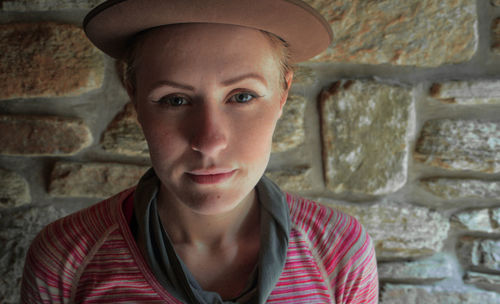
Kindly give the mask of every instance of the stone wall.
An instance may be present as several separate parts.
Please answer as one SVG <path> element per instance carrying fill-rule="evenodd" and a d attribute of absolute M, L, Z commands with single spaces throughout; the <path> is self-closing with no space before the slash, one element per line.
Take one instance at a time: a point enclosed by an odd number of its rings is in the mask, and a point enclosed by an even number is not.
<path fill-rule="evenodd" d="M 327 51 L 297 68 L 291 95 L 274 139 L 273 152 L 267 174 L 284 188 L 355 215 L 369 231 L 376 245 L 381 286 L 381 303 L 500 303 L 500 0 L 307 0 L 310 4 L 320 10 L 331 24 L 336 39 Z M 136 122 L 134 112 L 118 79 L 114 61 L 100 53 L 87 42 L 79 26 L 87 9 L 101 1 L 95 0 L 2 0 L 0 4 L 0 219 L 0 303 L 16 303 L 24 256 L 31 239 L 47 222 L 96 202 L 105 197 L 133 185 L 148 166 L 147 146 Z"/>

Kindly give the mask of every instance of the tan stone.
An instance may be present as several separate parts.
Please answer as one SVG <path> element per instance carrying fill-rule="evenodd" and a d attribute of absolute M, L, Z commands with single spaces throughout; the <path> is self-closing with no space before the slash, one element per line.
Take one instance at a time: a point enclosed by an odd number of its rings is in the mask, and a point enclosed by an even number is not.
<path fill-rule="evenodd" d="M 0 185 L 2 185 L 0 188 L 0 207 L 15 207 L 26 204 L 30 203 L 31 201 L 29 186 L 26 180 L 22 177 L 16 173 L 2 169 L 0 169 Z"/>
<path fill-rule="evenodd" d="M 438 286 L 386 284 L 383 289 L 381 295 L 381 300 L 380 304 L 439 304 L 447 303 L 466 304 L 495 304 L 500 302 L 500 294 L 493 292 L 479 290 L 466 287 L 446 287 Z"/>
<path fill-rule="evenodd" d="M 436 255 L 431 258 L 407 262 L 405 261 L 386 262 L 378 263 L 378 272 L 380 280 L 401 281 L 423 281 L 421 282 L 440 280 L 447 278 L 453 277 L 453 267 L 450 259 L 442 255 Z"/>
<path fill-rule="evenodd" d="M 451 217 L 451 221 L 456 225 L 461 228 L 466 229 L 470 231 L 474 231 L 490 233 L 500 233 L 500 227 L 498 221 L 498 214 L 500 214 L 500 208 L 485 208 L 479 209 L 468 210 L 456 213 Z"/>
<path fill-rule="evenodd" d="M 500 181 L 490 181 L 469 179 L 447 178 L 428 178 L 420 181 L 420 185 L 426 190 L 434 195 L 444 199 L 478 198 L 487 199 L 494 199 L 500 197 Z"/>
<path fill-rule="evenodd" d="M 471 266 L 478 267 L 491 271 L 500 271 L 500 240 L 496 239 L 479 238 L 467 236 L 460 238 L 457 247 L 457 254 L 464 266 L 471 267 Z"/>
<path fill-rule="evenodd" d="M 430 92 L 431 96 L 445 103 L 463 105 L 497 104 L 500 104 L 500 80 L 483 80 L 481 81 L 454 81 L 442 83 L 436 83 L 432 85 Z"/>
<path fill-rule="evenodd" d="M 103 198 L 111 196 L 121 191 L 136 185 L 140 178 L 148 168 L 144 166 L 131 165 L 112 163 L 86 163 L 58 162 L 54 167 L 51 174 L 51 179 L 49 187 L 49 195 L 57 197 L 84 197 Z"/>
<path fill-rule="evenodd" d="M 0 154 L 9 155 L 22 155 L 26 156 L 51 155 L 72 155 L 80 151 L 91 144 L 92 138 L 90 131 L 82 120 L 74 118 L 70 118 L 47 116 L 2 115 L 0 115 L 0 136 L 2 139 L 2 145 L 0 145 Z"/>
<path fill-rule="evenodd" d="M 49 223 L 65 215 L 66 213 L 51 206 L 46 207 L 18 208 L 0 211 L 0 298 L 2 303 L 21 303 L 19 297 L 19 290 L 26 254 L 31 243 L 38 232 Z"/>
<path fill-rule="evenodd" d="M 456 171 L 457 170 L 469 170 L 487 173 L 500 173 L 500 123 L 462 120 L 452 120 L 444 119 L 427 121 L 422 128 L 421 133 L 416 145 L 415 159 L 428 165 Z"/>
<path fill-rule="evenodd" d="M 449 228 L 449 224 L 448 220 L 436 212 L 432 211 L 427 208 L 389 201 L 383 202 L 367 206 L 359 204 L 359 206 L 334 204 L 333 207 L 357 218 L 367 230 L 374 241 L 377 257 L 382 259 L 393 258 L 413 258 L 431 255 L 440 251 L 447 237 Z M 323 199 L 319 199 L 319 201 L 328 205 L 332 205 L 328 200 Z"/>
<path fill-rule="evenodd" d="M 297 147 L 303 143 L 305 138 L 304 121 L 305 109 L 307 101 L 304 97 L 297 95 L 290 95 L 287 100 L 286 104 L 283 109 L 283 113 L 277 124 L 273 137 L 272 152 L 283 152 Z"/>
<path fill-rule="evenodd" d="M 266 172 L 266 176 L 275 182 L 281 189 L 286 190 L 292 192 L 297 192 L 311 190 L 313 187 L 310 178 L 310 171 L 311 171 L 309 167 L 295 167 L 282 170 Z"/>
<path fill-rule="evenodd" d="M 58 24 L 51 22 L 44 22 L 40 23 L 16 23 L 0 25 L 0 48 L 2 52 L 0 59 L 0 99 L 68 96 L 76 96 L 102 86 L 104 70 L 102 53 L 92 46 L 81 29 L 74 25 L 66 24 Z"/>
<path fill-rule="evenodd" d="M 498 274 L 491 274 L 468 271 L 465 276 L 464 279 L 465 283 L 470 284 L 474 284 L 480 287 L 486 288 L 492 290 L 496 290 L 494 291 L 500 292 L 500 275 Z"/>
<path fill-rule="evenodd" d="M 496 53 L 500 53 L 500 18 L 496 18 L 493 22 L 492 25 L 492 29 L 491 46 L 492 50 Z"/>
<path fill-rule="evenodd" d="M 495 6 L 500 6 L 500 0 L 491 0 L 491 4 Z"/>
<path fill-rule="evenodd" d="M 320 96 L 320 111 L 323 148 L 323 156 L 326 184 L 329 190 L 337 193 L 348 192 L 376 195 L 391 193 L 402 187 L 406 182 L 407 177 L 408 141 L 408 134 L 412 132 L 414 121 L 414 110 L 412 94 L 409 90 L 401 87 L 369 81 L 358 81 L 347 80 L 335 82 L 328 90 L 323 91 Z"/>
<path fill-rule="evenodd" d="M 317 76 L 315 72 L 312 68 L 301 65 L 299 65 L 294 68 L 293 82 L 291 83 L 294 85 L 312 85 L 316 80 Z"/>
<path fill-rule="evenodd" d="M 1 10 L 8 11 L 47 11 L 52 10 L 75 9 L 89 9 L 105 1 L 103 0 L 4 0 L 0 2 Z"/>
<path fill-rule="evenodd" d="M 140 126 L 137 120 L 137 115 L 132 103 L 128 103 L 121 112 L 117 114 L 113 121 L 108 126 L 101 139 L 101 144 L 103 149 L 109 152 L 126 155 L 148 157 L 149 153 L 148 146 Z"/>
<path fill-rule="evenodd" d="M 375 1 L 353 0 L 349 1 L 341 0 L 305 0 L 321 12 L 331 25 L 335 39 L 327 51 L 315 58 L 315 61 L 326 61 L 377 64 L 389 63 L 396 65 L 411 65 L 425 67 L 433 67 L 451 63 L 467 62 L 476 53 L 478 42 L 478 19 L 476 9 L 476 0 L 381 0 Z"/>

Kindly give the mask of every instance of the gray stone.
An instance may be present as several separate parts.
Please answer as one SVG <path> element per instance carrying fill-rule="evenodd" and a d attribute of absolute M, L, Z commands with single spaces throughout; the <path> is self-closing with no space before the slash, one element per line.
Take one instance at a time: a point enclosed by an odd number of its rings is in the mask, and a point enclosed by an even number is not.
<path fill-rule="evenodd" d="M 104 72 L 104 58 L 102 53 L 89 42 L 81 28 L 71 24 L 59 24 L 52 22 L 41 22 L 39 23 L 10 23 L 0 25 L 0 48 L 2 52 L 0 59 L 0 99 L 70 96 L 76 96 L 101 87 L 103 82 Z"/>
<path fill-rule="evenodd" d="M 111 196 L 135 185 L 149 167 L 143 166 L 131 165 L 112 163 L 86 163 L 58 162 L 54 167 L 51 174 L 51 179 L 49 187 L 49 195 L 59 197 L 82 197 L 103 198 Z"/>
<path fill-rule="evenodd" d="M 447 239 L 449 227 L 449 221 L 438 213 L 430 210 L 427 208 L 389 201 L 386 201 L 372 205 L 358 205 L 360 206 L 333 204 L 334 208 L 356 217 L 363 225 L 371 236 L 374 241 L 377 257 L 382 259 L 395 258 L 415 258 L 432 255 L 441 250 L 443 246 L 443 242 Z M 328 205 L 332 205 L 328 200 L 320 199 L 318 201 L 322 202 Z"/>
<path fill-rule="evenodd" d="M 480 81 L 454 81 L 442 83 L 436 83 L 431 86 L 431 96 L 445 103 L 464 105 L 496 104 L 500 104 L 500 80 L 482 80 Z"/>
<path fill-rule="evenodd" d="M 10 207 L 14 207 L 30 203 L 31 199 L 29 186 L 26 180 L 22 177 L 16 173 L 2 169 L 0 169 L 0 208 Z"/>
<path fill-rule="evenodd" d="M 415 159 L 429 165 L 455 171 L 458 170 L 470 170 L 478 172 L 491 173 L 500 173 L 500 123 L 492 122 L 484 122 L 468 120 L 454 120 L 444 119 L 442 120 L 431 120 L 426 122 L 423 127 L 418 141 L 416 147 Z"/>
<path fill-rule="evenodd" d="M 500 271 L 500 239 L 493 239 L 479 238 L 466 236 L 460 239 L 457 246 L 457 255 L 465 266 L 472 266 L 491 271 Z"/>
<path fill-rule="evenodd" d="M 137 115 L 133 103 L 127 103 L 121 112 L 117 114 L 113 120 L 108 126 L 102 137 L 101 142 L 102 148 L 107 151 L 113 153 L 134 156 L 148 157 L 149 153 L 148 146 L 141 128 L 137 120 Z"/>
<path fill-rule="evenodd" d="M 464 279 L 465 283 L 470 284 L 474 284 L 479 287 L 497 291 L 498 292 L 500 292 L 500 274 L 489 274 L 470 271 L 468 271 L 465 276 Z"/>
<path fill-rule="evenodd" d="M 500 208 L 496 208 L 488 209 L 484 209 L 466 210 L 453 215 L 451 219 L 453 223 L 462 228 L 464 228 L 470 231 L 476 231 L 490 233 L 500 233 L 500 227 L 498 224 L 498 219 L 497 217 L 500 212 Z"/>
<path fill-rule="evenodd" d="M 0 154 L 9 155 L 37 156 L 44 155 L 60 156 L 65 155 L 73 155 L 92 144 L 92 136 L 90 130 L 81 119 L 60 117 L 46 116 L 6 115 L 0 115 L 0 138 L 2 138 L 2 145 L 0 145 Z"/>
<path fill-rule="evenodd" d="M 402 285 L 386 284 L 381 295 L 381 304 L 467 304 L 496 304 L 500 302 L 500 294 L 494 292 L 484 291 L 463 287 L 450 287 L 432 286 L 410 285 Z"/>
<path fill-rule="evenodd" d="M 334 35 L 334 39 L 328 50 L 315 58 L 315 61 L 327 61 L 372 64 L 389 63 L 395 65 L 411 65 L 425 67 L 433 67 L 451 63 L 467 62 L 476 52 L 478 44 L 478 19 L 476 9 L 476 0 L 388 0 L 366 1 L 324 0 L 305 0 L 321 12 L 331 25 Z"/>
<path fill-rule="evenodd" d="M 304 97 L 297 95 L 290 95 L 283 109 L 283 113 L 277 124 L 273 135 L 272 152 L 283 152 L 297 147 L 303 143 L 305 138 L 304 121 L 305 113 L 305 109 L 307 101 Z"/>
<path fill-rule="evenodd" d="M 286 190 L 292 192 L 297 192 L 310 190 L 313 188 L 310 177 L 310 171 L 311 171 L 309 167 L 294 167 L 291 168 L 280 170 L 266 172 L 266 176 L 275 182 L 281 189 Z"/>
<path fill-rule="evenodd" d="M 47 11 L 56 10 L 73 9 L 89 9 L 105 1 L 106 0 L 4 0 L 0 2 L 1 9 L 5 11 Z"/>
<path fill-rule="evenodd" d="M 420 281 L 424 282 L 428 281 L 445 279 L 453 276 L 453 267 L 450 261 L 447 257 L 439 254 L 431 258 L 407 262 L 408 261 L 398 262 L 387 262 L 378 264 L 378 272 L 380 280 L 401 281 Z"/>
<path fill-rule="evenodd" d="M 369 81 L 359 81 L 347 80 L 333 83 L 329 89 L 322 92 L 320 96 L 320 108 L 324 167 L 327 188 L 336 193 L 349 192 L 373 195 L 379 195 L 394 192 L 401 188 L 407 181 L 408 143 L 408 136 L 413 130 L 414 109 L 411 91 L 401 87 Z"/>
<path fill-rule="evenodd" d="M 469 179 L 445 178 L 428 178 L 420 181 L 420 185 L 425 189 L 434 195 L 444 199 L 476 198 L 493 199 L 500 197 L 500 181 L 489 181 Z"/>
<path fill-rule="evenodd" d="M 24 263 L 26 254 L 31 242 L 39 231 L 46 225 L 51 222 L 64 215 L 65 213 L 52 207 L 33 207 L 29 209 L 17 208 L 13 213 L 12 210 L 5 210 L 0 212 L 0 299 L 2 303 L 19 303 L 19 291 Z"/>

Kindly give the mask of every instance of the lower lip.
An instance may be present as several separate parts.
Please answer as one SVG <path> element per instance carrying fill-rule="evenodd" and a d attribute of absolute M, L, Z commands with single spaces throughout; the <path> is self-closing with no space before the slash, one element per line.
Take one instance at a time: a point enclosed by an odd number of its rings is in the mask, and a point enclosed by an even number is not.
<path fill-rule="evenodd" d="M 226 173 L 215 174 L 197 175 L 196 175 L 188 173 L 188 177 L 194 182 L 198 184 L 215 184 L 220 183 L 228 179 L 234 175 L 235 171 L 234 170 Z"/>

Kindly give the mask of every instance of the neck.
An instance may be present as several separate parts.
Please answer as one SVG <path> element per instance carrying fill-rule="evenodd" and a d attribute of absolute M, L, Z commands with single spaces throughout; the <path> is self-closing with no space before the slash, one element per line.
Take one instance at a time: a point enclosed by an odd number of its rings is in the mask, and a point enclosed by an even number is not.
<path fill-rule="evenodd" d="M 211 215 L 197 213 L 184 204 L 169 197 L 165 189 L 162 188 L 159 194 L 158 201 L 158 210 L 163 225 L 174 245 L 186 245 L 190 246 L 211 248 L 213 249 L 225 247 L 239 241 L 243 240 L 252 235 L 255 229 L 259 229 L 259 220 L 260 216 L 258 202 L 255 189 L 253 190 L 233 209 L 220 214 L 209 214 Z"/>

